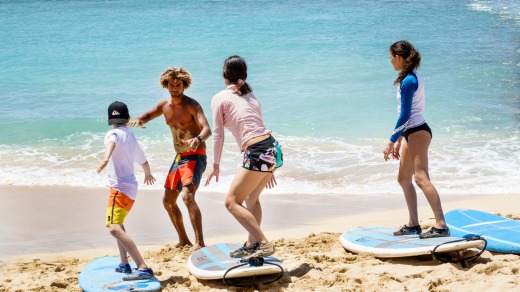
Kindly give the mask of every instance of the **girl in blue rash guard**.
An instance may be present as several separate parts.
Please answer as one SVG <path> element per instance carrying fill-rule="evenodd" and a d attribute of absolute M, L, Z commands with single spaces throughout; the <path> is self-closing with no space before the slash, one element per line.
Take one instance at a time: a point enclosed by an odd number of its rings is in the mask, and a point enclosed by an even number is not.
<path fill-rule="evenodd" d="M 449 236 L 450 233 L 445 221 L 439 194 L 429 178 L 428 167 L 428 150 L 432 137 L 432 133 L 423 116 L 425 105 L 424 89 L 422 81 L 417 72 L 421 58 L 419 53 L 410 42 L 403 40 L 390 45 L 390 60 L 395 70 L 400 72 L 394 83 L 397 87 L 398 111 L 399 116 L 393 133 L 384 151 L 384 157 L 385 161 L 389 159 L 390 155 L 395 159 L 400 159 L 400 164 L 398 176 L 398 181 L 403 190 L 409 213 L 409 221 L 393 234 L 397 235 L 419 234 L 419 238 L 428 238 Z M 418 219 L 417 196 L 412 180 L 413 178 L 425 195 L 435 216 L 435 225 L 428 231 L 423 233 Z"/>

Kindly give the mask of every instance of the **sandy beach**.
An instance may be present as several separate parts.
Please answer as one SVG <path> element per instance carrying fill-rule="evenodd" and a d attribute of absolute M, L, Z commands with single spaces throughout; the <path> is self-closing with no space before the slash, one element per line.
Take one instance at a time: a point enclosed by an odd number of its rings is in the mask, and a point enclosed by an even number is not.
<path fill-rule="evenodd" d="M 382 198 L 337 196 L 315 198 L 311 195 L 263 196 L 264 230 L 277 246 L 276 256 L 283 260 L 288 270 L 280 280 L 271 284 L 247 288 L 226 287 L 221 281 L 201 281 L 190 275 L 185 263 L 190 253 L 188 248 L 180 249 L 172 248 L 178 238 L 161 204 L 161 193 L 156 191 L 142 191 L 126 224 L 129 232 L 161 282 L 162 291 L 253 291 L 259 289 L 263 291 L 511 291 L 519 287 L 520 256 L 487 252 L 466 268 L 457 263 L 441 263 L 428 257 L 415 257 L 399 259 L 378 259 L 368 255 L 351 253 L 343 248 L 338 241 L 340 234 L 351 228 L 374 225 L 396 227 L 405 223 L 407 215 L 403 198 L 396 196 Z M 1 232 L 5 235 L 0 240 L 0 291 L 80 291 L 77 278 L 83 267 L 93 259 L 107 255 L 118 256 L 115 243 L 102 224 L 105 200 L 105 189 L 35 188 L 2 187 L 0 194 L 3 203 L 0 207 Z M 242 242 L 246 234 L 223 207 L 223 195 L 200 192 L 197 197 L 204 216 L 205 241 L 207 245 L 223 242 Z M 473 208 L 517 219 L 520 215 L 516 207 L 520 202 L 519 195 L 465 196 L 443 196 L 444 212 L 459 208 Z M 421 195 L 420 204 L 420 219 L 424 229 L 433 223 L 431 211 Z M 193 238 L 191 227 L 188 222 L 189 236 Z M 25 211 L 20 213 L 20 206 L 25 206 Z"/>

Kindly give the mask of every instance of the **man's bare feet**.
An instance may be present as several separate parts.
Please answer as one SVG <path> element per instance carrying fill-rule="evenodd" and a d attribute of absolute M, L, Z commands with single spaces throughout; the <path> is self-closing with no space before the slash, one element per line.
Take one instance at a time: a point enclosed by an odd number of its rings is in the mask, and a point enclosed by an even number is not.
<path fill-rule="evenodd" d="M 175 248 L 180 248 L 188 246 L 188 247 L 192 247 L 193 245 L 192 243 L 188 241 L 189 242 L 180 242 L 175 245 Z"/>
<path fill-rule="evenodd" d="M 204 245 L 195 244 L 195 245 L 190 248 L 190 252 L 194 252 L 206 246 Z"/>

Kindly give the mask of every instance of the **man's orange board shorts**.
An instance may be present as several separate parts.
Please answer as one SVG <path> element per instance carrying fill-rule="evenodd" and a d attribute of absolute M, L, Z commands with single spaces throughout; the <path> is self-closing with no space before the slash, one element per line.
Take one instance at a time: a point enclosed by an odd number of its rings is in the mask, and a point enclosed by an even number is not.
<path fill-rule="evenodd" d="M 205 171 L 207 163 L 207 158 L 205 149 L 198 149 L 198 150 L 177 154 L 168 174 L 164 187 L 172 190 L 176 189 L 180 192 L 183 187 L 193 184 L 197 188 L 199 187 L 203 172 Z"/>

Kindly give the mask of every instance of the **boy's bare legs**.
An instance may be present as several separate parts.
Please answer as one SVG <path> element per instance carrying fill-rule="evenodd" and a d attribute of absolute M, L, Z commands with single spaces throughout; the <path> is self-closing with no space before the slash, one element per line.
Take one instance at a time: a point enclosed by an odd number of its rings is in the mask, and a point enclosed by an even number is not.
<path fill-rule="evenodd" d="M 126 260 L 126 252 L 128 252 L 135 262 L 138 270 L 148 269 L 148 267 L 145 263 L 134 242 L 127 234 L 122 226 L 118 224 L 110 224 L 110 233 L 117 239 L 118 245 L 120 248 L 120 255 L 124 255 L 121 251 L 121 246 L 125 251 L 124 256 Z M 123 260 L 123 258 L 120 259 Z"/>
<path fill-rule="evenodd" d="M 169 217 L 177 232 L 179 237 L 179 242 L 175 246 L 176 248 L 186 246 L 191 246 L 193 245 L 187 236 L 185 228 L 183 222 L 183 217 L 181 212 L 176 202 L 179 195 L 179 191 L 175 189 L 176 190 L 172 190 L 165 187 L 165 191 L 163 199 L 163 203 L 164 207 L 168 213 Z"/>
<path fill-rule="evenodd" d="M 192 252 L 193 251 L 197 250 L 205 246 L 202 229 L 202 218 L 200 210 L 198 205 L 195 200 L 195 194 L 196 190 L 194 185 L 190 184 L 189 186 L 184 186 L 181 193 L 182 198 L 188 210 L 189 215 L 192 226 L 194 230 L 195 236 L 195 244 L 192 248 Z"/>
<path fill-rule="evenodd" d="M 128 260 L 128 255 L 127 251 L 119 240 L 117 240 L 118 247 L 120 255 L 120 260 L 121 258 L 120 264 L 121 264 L 125 265 L 129 263 Z M 124 227 L 124 225 L 119 225 L 124 232 L 126 233 L 126 231 Z"/>

